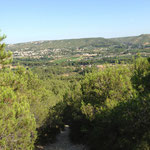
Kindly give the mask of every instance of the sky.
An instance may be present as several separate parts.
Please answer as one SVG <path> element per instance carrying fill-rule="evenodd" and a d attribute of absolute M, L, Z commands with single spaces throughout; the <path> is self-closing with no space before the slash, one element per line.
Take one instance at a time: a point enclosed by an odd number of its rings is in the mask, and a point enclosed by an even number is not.
<path fill-rule="evenodd" d="M 102 37 L 106 38 L 117 37 L 131 36 L 143 34 L 150 34 L 150 0 L 0 0 L 0 25 L 1 35 L 3 34 L 7 35 L 5 42 L 10 44 L 24 42 L 42 40 L 70 39 L 73 38 L 96 37 Z"/>

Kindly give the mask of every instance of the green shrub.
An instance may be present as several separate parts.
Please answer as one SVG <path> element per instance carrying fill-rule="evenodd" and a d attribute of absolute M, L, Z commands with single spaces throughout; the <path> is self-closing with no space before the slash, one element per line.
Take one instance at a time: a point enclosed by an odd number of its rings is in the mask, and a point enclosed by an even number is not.
<path fill-rule="evenodd" d="M 36 124 L 34 116 L 30 111 L 30 107 L 26 99 L 24 98 L 18 98 L 12 88 L 8 87 L 2 87 L 1 85 L 0 90 L 0 128 L 0 149 L 4 149 L 8 150 L 15 149 L 23 149 L 21 150 L 27 149 L 31 149 L 34 147 L 34 143 L 36 138 Z"/>

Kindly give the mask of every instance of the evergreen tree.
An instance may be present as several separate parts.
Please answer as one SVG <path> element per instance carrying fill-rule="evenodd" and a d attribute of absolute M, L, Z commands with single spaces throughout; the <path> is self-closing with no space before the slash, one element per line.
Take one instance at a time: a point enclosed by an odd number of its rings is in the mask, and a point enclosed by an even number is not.
<path fill-rule="evenodd" d="M 6 44 L 1 42 L 7 37 L 4 35 L 1 36 L 0 34 L 0 64 L 2 67 L 6 67 L 4 66 L 7 65 L 11 63 L 12 61 L 12 54 L 9 50 L 8 52 L 5 50 Z"/>

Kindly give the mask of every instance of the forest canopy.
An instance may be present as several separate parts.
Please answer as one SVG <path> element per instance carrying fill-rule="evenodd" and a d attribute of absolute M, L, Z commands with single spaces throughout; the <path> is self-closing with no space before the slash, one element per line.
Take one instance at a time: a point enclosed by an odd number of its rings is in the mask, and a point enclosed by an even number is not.
<path fill-rule="evenodd" d="M 149 136 L 150 130 L 150 68 L 150 59 L 137 56 L 130 64 L 107 64 L 100 68 L 93 66 L 84 68 L 76 67 L 65 67 L 60 65 L 51 67 L 50 66 L 36 67 L 31 68 L 23 66 L 17 65 L 16 68 L 10 69 L 8 65 L 12 63 L 12 53 L 5 50 L 5 44 L 2 42 L 5 36 L 0 36 L 0 66 L 2 66 L 0 70 L 0 149 L 9 150 L 15 149 L 28 150 L 34 149 L 39 145 L 44 145 L 48 142 L 54 142 L 58 133 L 64 129 L 64 125 L 68 124 L 71 130 L 70 137 L 72 142 L 85 144 L 92 150 L 107 150 L 111 148 L 112 150 L 123 149 L 133 150 L 150 149 L 150 140 Z"/>

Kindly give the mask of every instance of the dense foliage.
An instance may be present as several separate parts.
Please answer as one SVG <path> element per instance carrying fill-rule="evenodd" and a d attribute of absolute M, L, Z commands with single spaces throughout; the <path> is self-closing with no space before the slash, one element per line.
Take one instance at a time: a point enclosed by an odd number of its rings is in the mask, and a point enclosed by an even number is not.
<path fill-rule="evenodd" d="M 56 80 L 49 78 L 43 79 L 40 74 L 39 77 L 30 70 L 30 69 L 19 66 L 13 70 L 9 69 L 7 64 L 10 62 L 11 54 L 5 51 L 3 46 L 1 46 L 0 52 L 0 64 L 4 66 L 0 71 L 0 127 L 1 125 L 0 134 L 0 149 L 6 149 L 10 150 L 15 149 L 34 149 L 35 143 L 42 143 L 42 132 L 45 126 L 49 125 L 49 130 L 51 131 L 51 135 L 50 141 L 53 141 L 55 139 L 55 135 L 60 132 L 59 125 L 60 123 L 62 128 L 64 128 L 60 118 L 58 117 L 59 113 L 55 111 L 54 107 L 58 102 L 63 100 L 63 97 L 68 89 L 68 83 L 64 81 Z M 50 120 L 48 119 L 50 115 Z"/>
<path fill-rule="evenodd" d="M 2 66 L 0 70 L 0 149 L 8 150 L 17 149 L 26 150 L 34 149 L 38 144 L 42 145 L 48 142 L 54 142 L 57 134 L 64 128 L 64 124 L 69 124 L 71 130 L 70 137 L 73 142 L 86 144 L 91 150 L 106 150 L 110 149 L 115 150 L 122 150 L 126 149 L 131 150 L 141 150 L 150 149 L 150 83 L 150 59 L 138 57 L 134 59 L 132 64 L 124 64 L 104 65 L 99 69 L 94 66 L 85 67 L 80 65 L 85 62 L 71 64 L 66 67 L 62 61 L 62 65 L 58 65 L 52 66 L 41 65 L 33 65 L 31 70 L 28 68 L 17 66 L 14 70 L 8 69 L 8 65 L 12 61 L 12 57 L 11 53 L 5 51 L 5 44 L 0 44 L 0 66 Z M 6 36 L 1 36 L 0 43 L 5 37 Z M 22 61 L 26 63 L 26 59 Z"/>
<path fill-rule="evenodd" d="M 74 95 L 77 91 L 75 90 L 70 96 L 66 97 L 65 104 L 66 102 L 66 108 L 64 111 L 64 115 L 69 121 L 71 129 L 71 138 L 74 142 L 87 144 L 92 150 L 97 150 L 102 149 L 106 150 L 110 149 L 114 150 L 121 149 L 135 150 L 142 149 L 149 149 L 150 145 L 150 141 L 149 136 L 150 130 L 149 128 L 150 122 L 150 64 L 149 59 L 139 58 L 135 60 L 133 65 L 125 66 L 122 65 L 121 67 L 118 65 L 107 67 L 99 72 L 94 73 L 90 73 L 86 75 L 81 83 L 80 91 L 78 91 L 78 97 L 74 97 Z M 67 115 L 68 111 L 71 112 L 69 116 Z"/>
<path fill-rule="evenodd" d="M 41 80 L 35 75 L 30 71 L 20 67 L 14 71 L 8 70 L 1 70 L 0 75 L 0 86 L 1 90 L 0 94 L 1 104 L 0 114 L 1 118 L 2 126 L 3 127 L 0 134 L 2 142 L 7 145 L 12 143 L 16 146 L 18 146 L 14 141 L 20 142 L 18 140 L 24 141 L 20 143 L 22 143 L 26 146 L 32 144 L 32 148 L 36 138 L 36 130 L 42 129 L 45 124 L 46 120 L 49 115 L 50 111 L 52 116 L 51 118 L 51 122 L 56 129 L 57 123 L 53 123 L 57 120 L 55 115 L 50 108 L 54 106 L 57 102 L 61 101 L 65 92 L 65 88 L 67 91 L 67 86 L 64 82 L 52 80 L 46 82 Z M 26 141 L 30 143 L 31 144 L 27 144 Z M 19 147 L 13 147 L 14 149 Z M 53 133 L 53 137 L 54 135 L 56 133 Z M 23 150 L 23 145 L 22 148 Z"/>

